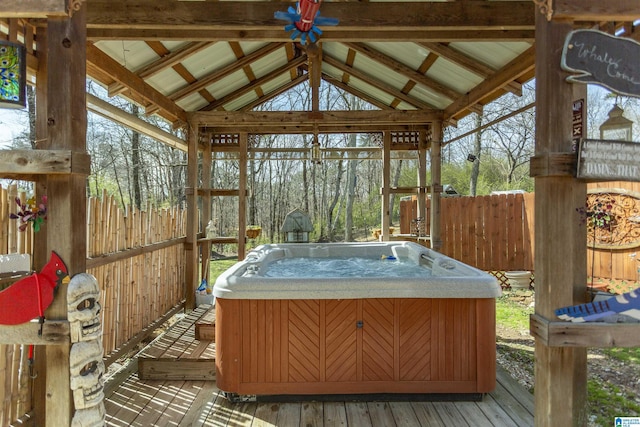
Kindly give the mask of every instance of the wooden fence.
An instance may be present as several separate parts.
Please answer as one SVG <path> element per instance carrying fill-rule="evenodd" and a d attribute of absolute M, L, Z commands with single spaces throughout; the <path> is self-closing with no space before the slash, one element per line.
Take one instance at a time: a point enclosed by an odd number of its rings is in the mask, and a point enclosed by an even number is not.
<path fill-rule="evenodd" d="M 441 209 L 442 217 L 442 253 L 486 271 L 534 270 L 534 193 L 516 194 L 472 197 L 443 197 Z M 640 278 L 640 183 L 620 182 L 588 184 L 590 205 L 602 194 L 607 195 L 607 200 L 613 200 L 612 214 L 618 218 L 617 231 L 610 233 L 619 237 L 620 243 L 609 241 L 610 245 L 593 244 L 593 239 L 588 240 L 587 259 L 587 275 L 606 280 L 629 281 L 633 287 Z M 417 209 L 416 198 L 412 197 L 400 201 L 400 233 L 413 234 Z M 581 221 L 585 218 L 577 211 L 568 215 L 567 220 Z M 429 200 L 427 200 L 427 212 L 424 229 L 429 231 Z M 605 236 L 605 240 L 616 240 L 610 236 Z"/>
<path fill-rule="evenodd" d="M 184 300 L 186 212 L 180 209 L 157 209 L 149 206 L 143 211 L 133 208 L 121 209 L 113 199 L 104 194 L 101 199 L 93 198 L 88 200 L 88 240 L 87 271 L 97 278 L 102 290 L 101 296 L 104 352 L 107 357 L 150 324 L 178 305 Z M 10 425 L 30 410 L 30 385 L 26 345 L 0 345 L 0 427 Z M 34 241 L 33 230 L 29 229 L 22 233 L 17 230 L 17 221 L 9 219 L 8 214 L 16 211 L 15 196 L 25 199 L 25 193 L 18 193 L 15 185 L 6 189 L 0 188 L 0 253 L 31 253 Z"/>

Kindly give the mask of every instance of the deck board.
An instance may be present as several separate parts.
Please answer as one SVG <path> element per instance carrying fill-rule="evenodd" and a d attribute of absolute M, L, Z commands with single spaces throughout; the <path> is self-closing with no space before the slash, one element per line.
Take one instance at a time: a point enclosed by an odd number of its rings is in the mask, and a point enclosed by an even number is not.
<path fill-rule="evenodd" d="M 315 401 L 311 398 L 303 402 L 230 402 L 216 386 L 215 381 L 149 380 L 141 382 L 136 372 L 121 377 L 125 379 L 117 386 L 111 384 L 105 398 L 106 426 L 173 426 L 196 427 L 215 426 L 280 427 L 301 426 L 307 427 L 344 426 L 368 427 L 397 425 L 405 427 L 422 426 L 444 427 L 452 425 L 482 427 L 486 426 L 505 427 L 517 426 L 522 427 L 533 426 L 533 396 L 498 366 L 496 389 L 477 402 L 404 401 Z M 215 343 L 195 340 L 194 326 L 195 322 L 213 322 L 212 310 L 203 307 L 195 310 L 140 352 L 139 356 L 150 357 L 214 358 L 215 354 Z"/>

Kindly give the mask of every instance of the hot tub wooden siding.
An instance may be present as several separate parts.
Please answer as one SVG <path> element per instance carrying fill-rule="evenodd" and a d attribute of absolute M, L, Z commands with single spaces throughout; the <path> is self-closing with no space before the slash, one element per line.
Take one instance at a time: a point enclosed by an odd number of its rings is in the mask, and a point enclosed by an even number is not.
<path fill-rule="evenodd" d="M 225 392 L 243 395 L 405 393 L 485 393 L 494 390 L 496 379 L 495 299 L 393 299 L 239 300 L 216 298 L 216 352 L 217 386 Z"/>

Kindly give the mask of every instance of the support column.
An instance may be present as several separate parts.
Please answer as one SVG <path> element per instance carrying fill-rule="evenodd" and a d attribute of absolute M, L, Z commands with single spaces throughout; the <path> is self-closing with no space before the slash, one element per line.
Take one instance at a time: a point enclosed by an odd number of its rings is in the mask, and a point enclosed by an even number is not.
<path fill-rule="evenodd" d="M 186 191 L 187 207 L 187 225 L 185 249 L 186 253 L 185 290 L 185 310 L 193 310 L 195 307 L 195 291 L 197 287 L 198 276 L 199 256 L 197 241 L 197 237 L 199 225 L 199 219 L 197 202 L 198 174 L 198 153 L 199 123 L 189 123 L 188 130 L 189 135 L 188 148 L 187 187 Z"/>
<path fill-rule="evenodd" d="M 576 214 L 576 209 L 584 206 L 586 199 L 586 185 L 571 176 L 535 176 L 535 238 L 536 314 L 549 319 L 555 319 L 554 309 L 584 302 L 586 291 L 586 234 L 585 227 Z M 552 156 L 557 153 L 572 153 L 572 114 L 573 86 L 565 81 L 567 74 L 560 69 L 562 47 L 567 35 L 572 29 L 572 22 L 548 22 L 542 14 L 536 12 L 536 157 Z M 535 425 L 552 427 L 559 426 L 585 426 L 587 422 L 586 406 L 587 400 L 587 377 L 586 348 L 550 347 L 536 340 L 535 349 Z"/>
<path fill-rule="evenodd" d="M 205 230 L 209 222 L 212 218 L 211 213 L 211 202 L 212 198 L 210 190 L 212 186 L 211 184 L 212 152 L 211 147 L 208 147 L 202 151 L 202 187 L 206 190 L 202 195 L 202 204 L 200 220 L 200 230 Z M 202 279 L 206 278 L 208 283 L 210 279 L 209 274 L 210 268 L 211 242 L 205 239 L 201 244 L 196 246 L 200 253 L 201 261 L 201 272 L 200 276 Z M 196 201 L 198 196 L 196 191 Z M 208 286 L 213 286 L 210 282 Z M 198 285 L 197 279 L 195 284 Z"/>
<path fill-rule="evenodd" d="M 381 194 L 382 198 L 381 205 L 381 233 L 383 241 L 389 241 L 390 211 L 390 162 L 391 132 L 386 130 L 383 134 L 383 140 L 382 161 L 383 165 L 382 176 L 382 183 Z"/>
<path fill-rule="evenodd" d="M 238 216 L 238 260 L 244 260 L 246 249 L 246 205 L 247 183 L 248 145 L 248 133 L 244 132 L 240 133 L 239 144 L 239 160 L 238 165 L 239 169 Z"/>
<path fill-rule="evenodd" d="M 82 7 L 70 18 L 65 17 L 47 18 L 47 39 L 46 80 L 37 83 L 46 85 L 46 116 L 38 118 L 40 131 L 44 128 L 46 122 L 47 134 L 44 140 L 39 142 L 38 149 L 70 150 L 79 158 L 87 156 L 86 141 L 87 116 L 86 109 L 86 7 Z M 62 175 L 48 175 L 43 185 L 38 187 L 48 198 L 48 218 L 45 226 L 40 232 L 46 235 L 46 254 L 54 250 L 66 264 L 70 276 L 86 271 L 87 244 L 86 185 L 86 172 Z M 42 405 L 41 399 L 44 395 L 44 412 L 36 410 L 37 417 L 34 425 L 49 426 L 69 426 L 74 408 L 70 382 L 70 344 L 46 346 L 45 372 L 37 372 L 46 378 L 46 389 L 37 391 L 34 406 Z M 57 289 L 54 301 L 45 312 L 45 317 L 50 320 L 67 320 L 67 286 L 63 284 Z M 46 261 L 39 259 L 35 269 L 40 270 Z M 38 251 L 38 259 L 43 257 L 42 251 Z"/>
<path fill-rule="evenodd" d="M 418 174 L 417 183 L 419 190 L 417 197 L 417 215 L 415 216 L 425 219 L 426 211 L 426 199 L 427 195 L 426 190 L 427 185 L 426 180 L 426 170 L 427 150 L 426 131 L 422 129 L 419 133 L 418 158 Z"/>
<path fill-rule="evenodd" d="M 436 251 L 440 251 L 442 247 L 441 230 L 441 195 L 442 191 L 441 174 L 441 151 L 442 129 L 442 122 L 438 121 L 432 123 L 431 154 L 431 189 L 430 193 L 431 197 L 430 206 L 430 247 Z"/>

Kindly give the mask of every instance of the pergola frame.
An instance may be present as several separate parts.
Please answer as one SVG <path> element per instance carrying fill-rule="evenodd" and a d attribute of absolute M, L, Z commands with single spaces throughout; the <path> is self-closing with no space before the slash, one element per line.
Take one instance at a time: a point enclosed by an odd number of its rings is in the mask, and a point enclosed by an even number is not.
<path fill-rule="evenodd" d="M 633 346 L 640 344 L 637 325 L 623 330 L 617 325 L 604 325 L 592 339 L 587 336 L 595 329 L 563 328 L 582 336 L 577 344 L 559 344 L 551 335 L 554 331 L 554 308 L 584 302 L 586 286 L 586 235 L 584 227 L 574 220 L 575 208 L 585 204 L 585 183 L 576 179 L 565 165 L 571 154 L 571 108 L 576 88 L 565 80 L 567 73 L 561 71 L 559 57 L 565 37 L 577 21 L 632 21 L 640 16 L 640 8 L 634 0 L 536 0 L 535 54 L 537 81 L 536 158 L 545 168 L 536 168 L 536 321 L 531 325 L 536 337 L 536 400 L 535 421 L 537 426 L 586 425 L 586 347 L 594 343 Z M 39 37 L 37 123 L 39 139 L 46 141 L 44 148 L 69 151 L 81 157 L 86 154 L 86 122 L 85 65 L 108 64 L 86 45 L 87 37 L 107 37 L 113 28 L 98 23 L 101 12 L 106 16 L 113 3 L 94 1 L 89 15 L 81 1 L 50 0 L 26 1 L 0 0 L 0 16 L 47 18 L 47 31 Z M 75 225 L 86 223 L 84 184 L 87 172 L 82 168 L 70 167 L 68 174 L 36 176 L 37 191 L 48 193 L 52 215 L 44 233 L 46 242 L 37 246 L 34 265 L 43 265 L 49 251 L 54 247 L 67 262 L 71 274 L 85 271 L 86 261 L 86 229 Z M 57 345 L 44 348 L 45 357 L 37 357 L 41 374 L 37 377 L 34 397 L 35 423 L 39 425 L 69 425 L 73 406 L 69 385 L 69 345 Z M 207 27 L 206 20 L 214 18 L 204 12 L 208 2 L 192 2 L 204 23 L 195 28 L 190 20 L 182 28 L 164 29 L 170 9 L 127 10 L 137 18 L 150 24 L 130 29 L 129 36 L 160 40 L 197 32 L 208 38 L 259 37 L 275 30 L 258 21 L 217 28 Z M 326 37 L 348 40 L 357 30 L 374 40 L 408 36 L 402 31 L 410 31 L 419 41 L 453 40 L 457 37 L 468 37 L 470 31 L 465 16 L 460 16 L 459 25 L 466 33 L 438 27 L 438 10 L 447 6 L 463 7 L 463 1 L 443 3 L 423 12 L 432 19 L 419 28 L 406 24 L 382 33 L 377 29 L 349 26 L 349 16 L 341 15 L 344 25 L 335 30 L 326 32 Z M 185 112 L 177 109 L 157 94 L 138 86 L 134 92 L 154 102 L 164 115 L 178 122 L 190 122 Z M 439 176 L 441 128 L 435 124 L 432 130 L 431 156 L 434 176 Z M 46 314 L 49 319 L 66 319 L 66 289 L 62 289 Z M 189 165 L 197 161 L 198 131 L 189 133 Z M 504 29 L 506 35 L 531 31 L 512 16 L 506 17 L 514 24 Z M 455 114 L 471 106 L 458 103 L 444 112 L 444 120 L 455 119 Z M 335 16 L 343 3 L 327 3 L 326 16 Z M 194 203 L 190 202 L 190 236 L 195 236 Z M 474 20 L 500 20 L 498 16 L 477 16 Z M 192 120 L 190 129 L 198 129 L 204 122 Z M 187 251 L 195 251 L 196 241 L 187 242 Z M 195 182 L 195 168 L 191 167 L 190 186 Z M 384 19 L 384 12 L 371 15 L 374 19 Z M 354 7 L 379 7 L 363 2 Z M 482 93 L 469 94 L 469 98 L 480 99 Z M 431 206 L 435 215 L 439 214 L 438 204 Z M 215 7 L 232 7 L 221 1 Z M 628 339 L 615 341 L 621 334 Z M 93 22 L 90 28 L 87 24 L 88 16 Z"/>

